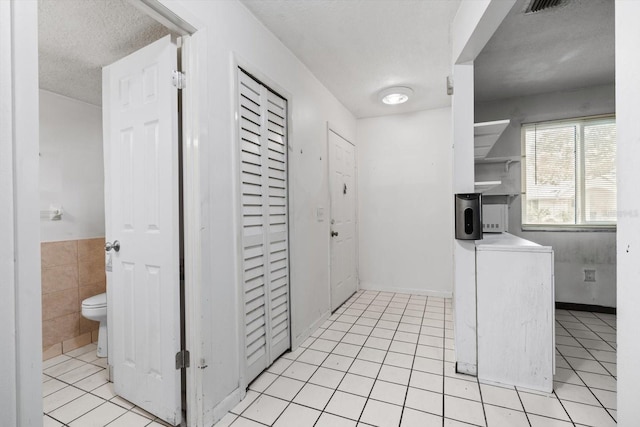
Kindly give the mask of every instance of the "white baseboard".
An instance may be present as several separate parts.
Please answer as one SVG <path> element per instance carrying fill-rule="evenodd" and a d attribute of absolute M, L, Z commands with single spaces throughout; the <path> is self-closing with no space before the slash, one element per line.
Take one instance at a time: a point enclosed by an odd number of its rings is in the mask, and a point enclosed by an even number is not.
<path fill-rule="evenodd" d="M 239 387 L 226 397 L 217 405 L 213 409 L 212 414 L 214 424 L 222 418 L 241 401 L 245 394 Z M 330 317 L 331 313 L 327 311 L 310 326 L 297 336 L 292 338 L 291 349 L 292 351 L 298 348 L 300 344 L 310 337 L 313 332 L 314 332 Z"/>
<path fill-rule="evenodd" d="M 443 298 L 452 298 L 452 291 L 425 290 L 425 289 L 406 287 L 408 288 L 397 288 L 386 286 L 380 285 L 376 283 L 369 282 L 365 282 L 361 281 L 359 284 L 359 290 L 368 290 L 384 292 L 404 293 L 409 294 L 428 296 L 438 297 Z"/>
<path fill-rule="evenodd" d="M 473 364 L 457 362 L 456 365 L 456 372 L 459 373 L 469 375 L 476 377 L 477 375 L 477 365 Z"/>
<path fill-rule="evenodd" d="M 221 419 L 232 409 L 240 402 L 244 394 L 240 388 L 236 389 L 226 397 L 217 405 L 213 409 L 212 413 L 214 425 Z M 205 412 L 205 424 L 206 422 L 206 414 Z"/>
<path fill-rule="evenodd" d="M 331 313 L 329 310 L 321 315 L 319 319 L 317 319 L 314 323 L 304 330 L 298 335 L 292 338 L 291 351 L 295 350 L 308 338 L 330 317 Z"/>

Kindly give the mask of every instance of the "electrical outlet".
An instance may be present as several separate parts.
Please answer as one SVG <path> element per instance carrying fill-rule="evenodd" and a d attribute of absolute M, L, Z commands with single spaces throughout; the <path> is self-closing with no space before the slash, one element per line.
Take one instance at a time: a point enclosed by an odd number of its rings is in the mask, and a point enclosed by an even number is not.
<path fill-rule="evenodd" d="M 596 282 L 596 270 L 594 269 L 585 269 L 584 272 L 584 281 L 587 282 Z"/>

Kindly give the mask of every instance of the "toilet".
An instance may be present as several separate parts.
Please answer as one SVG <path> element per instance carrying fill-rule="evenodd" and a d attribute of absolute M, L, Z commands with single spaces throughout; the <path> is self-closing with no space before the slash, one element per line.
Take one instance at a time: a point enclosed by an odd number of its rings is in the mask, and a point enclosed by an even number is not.
<path fill-rule="evenodd" d="M 97 357 L 107 357 L 107 300 L 106 293 L 102 293 L 83 300 L 81 310 L 82 316 L 90 320 L 99 321 L 99 326 L 97 352 Z"/>

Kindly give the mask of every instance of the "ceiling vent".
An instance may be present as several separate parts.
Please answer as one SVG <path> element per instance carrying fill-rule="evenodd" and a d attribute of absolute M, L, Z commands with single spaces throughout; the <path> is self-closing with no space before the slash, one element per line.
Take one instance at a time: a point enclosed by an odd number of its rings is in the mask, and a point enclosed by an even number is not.
<path fill-rule="evenodd" d="M 530 14 L 557 7 L 564 3 L 564 0 L 531 0 L 528 6 L 525 11 L 525 14 Z"/>

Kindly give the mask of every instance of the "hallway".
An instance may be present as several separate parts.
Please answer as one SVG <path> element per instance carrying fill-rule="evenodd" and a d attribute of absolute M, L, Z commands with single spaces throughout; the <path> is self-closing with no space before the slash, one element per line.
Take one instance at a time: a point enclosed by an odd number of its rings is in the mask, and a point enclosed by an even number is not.
<path fill-rule="evenodd" d="M 614 426 L 616 414 L 615 315 L 556 310 L 556 360 L 555 393 L 549 397 L 510 388 L 479 384 L 476 378 L 455 373 L 453 342 L 452 304 L 450 299 L 381 292 L 361 291 L 353 296 L 295 352 L 285 354 L 251 384 L 244 400 L 215 427 L 303 426 L 330 427 L 378 426 L 385 427 L 475 426 L 508 427 L 530 426 L 535 427 L 584 425 L 597 427 Z"/>

